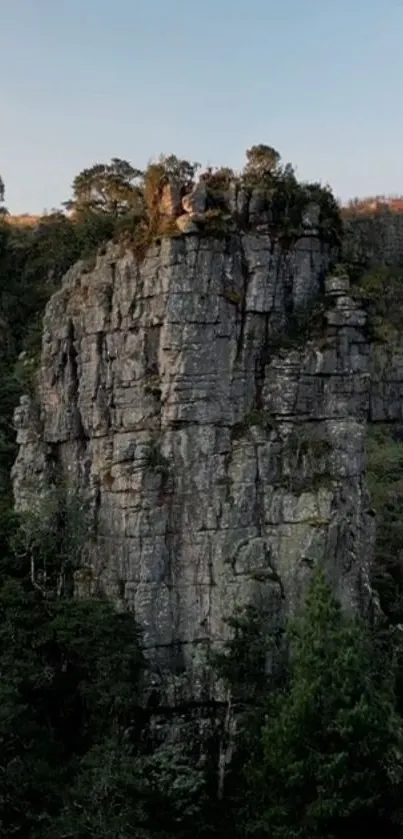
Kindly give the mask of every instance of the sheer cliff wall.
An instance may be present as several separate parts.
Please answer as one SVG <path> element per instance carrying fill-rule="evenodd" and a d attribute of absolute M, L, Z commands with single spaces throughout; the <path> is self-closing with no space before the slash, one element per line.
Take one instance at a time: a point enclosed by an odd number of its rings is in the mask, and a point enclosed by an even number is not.
<path fill-rule="evenodd" d="M 274 626 L 281 627 L 285 614 L 295 608 L 317 563 L 325 562 L 332 585 L 346 607 L 364 609 L 369 601 L 369 568 L 373 547 L 373 519 L 363 481 L 365 437 L 370 401 L 370 351 L 365 328 L 365 314 L 350 296 L 345 278 L 326 279 L 330 255 L 312 229 L 289 251 L 282 250 L 266 233 L 231 234 L 221 239 L 204 238 L 195 232 L 155 243 L 142 263 L 111 245 L 89 273 L 80 262 L 69 271 L 60 290 L 50 299 L 45 315 L 38 399 L 23 398 L 15 416 L 20 450 L 12 473 L 17 508 L 32 505 L 56 474 L 91 497 L 93 525 L 76 579 L 76 594 L 101 591 L 133 609 L 142 628 L 146 646 L 181 666 L 191 667 L 198 650 L 222 640 L 227 632 L 225 620 L 237 606 L 251 602 L 268 610 Z"/>
<path fill-rule="evenodd" d="M 385 208 L 372 213 L 355 213 L 351 211 L 344 220 L 344 247 L 346 258 L 350 264 L 356 263 L 358 269 L 382 266 L 403 266 L 403 210 L 395 211 Z"/>

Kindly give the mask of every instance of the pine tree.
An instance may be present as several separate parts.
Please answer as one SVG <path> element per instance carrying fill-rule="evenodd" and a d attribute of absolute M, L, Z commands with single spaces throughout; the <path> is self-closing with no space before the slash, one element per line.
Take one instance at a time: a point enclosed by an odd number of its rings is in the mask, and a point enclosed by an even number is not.
<path fill-rule="evenodd" d="M 332 839 L 362 836 L 372 828 L 389 836 L 397 835 L 398 808 L 403 789 L 402 723 L 395 710 L 395 675 L 393 650 L 389 639 L 387 646 L 370 629 L 358 620 L 344 614 L 330 591 L 323 574 L 319 572 L 310 590 L 304 613 L 290 628 L 291 678 L 287 689 L 271 703 L 261 736 L 260 749 L 245 769 L 251 804 L 248 828 L 250 835 L 275 839 Z"/>

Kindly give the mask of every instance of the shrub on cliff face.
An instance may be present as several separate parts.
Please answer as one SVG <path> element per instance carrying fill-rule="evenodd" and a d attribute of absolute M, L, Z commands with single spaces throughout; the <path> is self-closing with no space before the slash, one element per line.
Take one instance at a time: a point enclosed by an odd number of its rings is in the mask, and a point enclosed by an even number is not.
<path fill-rule="evenodd" d="M 377 517 L 375 562 L 372 571 L 372 583 L 378 592 L 382 608 L 392 624 L 403 623 L 403 522 L 402 518 L 403 500 L 403 426 L 397 424 L 380 424 L 370 429 L 367 444 L 367 481 L 371 496 L 371 502 Z"/>
<path fill-rule="evenodd" d="M 80 566 L 83 549 L 91 527 L 91 519 L 89 503 L 82 493 L 62 486 L 52 486 L 42 497 L 37 509 L 22 512 L 18 518 L 18 527 L 13 540 L 14 554 L 29 568 L 30 578 L 33 587 L 52 600 L 71 596 L 74 588 L 74 573 Z"/>

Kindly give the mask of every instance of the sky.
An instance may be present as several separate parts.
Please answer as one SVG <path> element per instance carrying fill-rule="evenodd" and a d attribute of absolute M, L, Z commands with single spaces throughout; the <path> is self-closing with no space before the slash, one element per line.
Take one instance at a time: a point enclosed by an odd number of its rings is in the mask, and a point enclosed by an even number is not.
<path fill-rule="evenodd" d="M 285 162 L 292 162 L 300 178 L 329 183 L 338 198 L 403 192 L 403 0 L 165 0 L 0 0 L 0 173 L 6 186 L 6 206 L 14 213 L 50 211 L 70 196 L 73 177 L 83 168 L 118 156 L 141 168 L 161 153 L 174 154 L 203 164 L 242 167 L 246 148 L 261 142 L 276 147 Z"/>

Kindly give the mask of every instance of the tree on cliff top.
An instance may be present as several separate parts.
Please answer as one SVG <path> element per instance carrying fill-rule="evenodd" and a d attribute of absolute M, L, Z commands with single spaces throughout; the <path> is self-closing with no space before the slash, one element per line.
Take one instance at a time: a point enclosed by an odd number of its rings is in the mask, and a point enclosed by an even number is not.
<path fill-rule="evenodd" d="M 252 174 L 260 177 L 268 174 L 270 175 L 276 173 L 279 168 L 281 157 L 279 152 L 272 147 L 264 144 L 257 144 L 246 151 L 247 162 L 245 166 L 245 174 Z"/>
<path fill-rule="evenodd" d="M 90 168 L 82 170 L 75 178 L 72 185 L 73 197 L 63 205 L 76 214 L 90 210 L 117 216 L 136 209 L 140 210 L 141 204 L 141 194 L 138 184 L 138 180 L 141 175 L 141 171 L 134 168 L 126 161 L 114 157 L 109 164 L 95 164 Z"/>
<path fill-rule="evenodd" d="M 158 160 L 158 164 L 162 166 L 166 177 L 169 181 L 171 179 L 178 182 L 184 192 L 190 191 L 193 185 L 196 174 L 200 167 L 200 164 L 196 162 L 191 162 L 187 160 L 179 158 L 176 155 L 173 154 L 169 155 L 161 155 Z"/>

